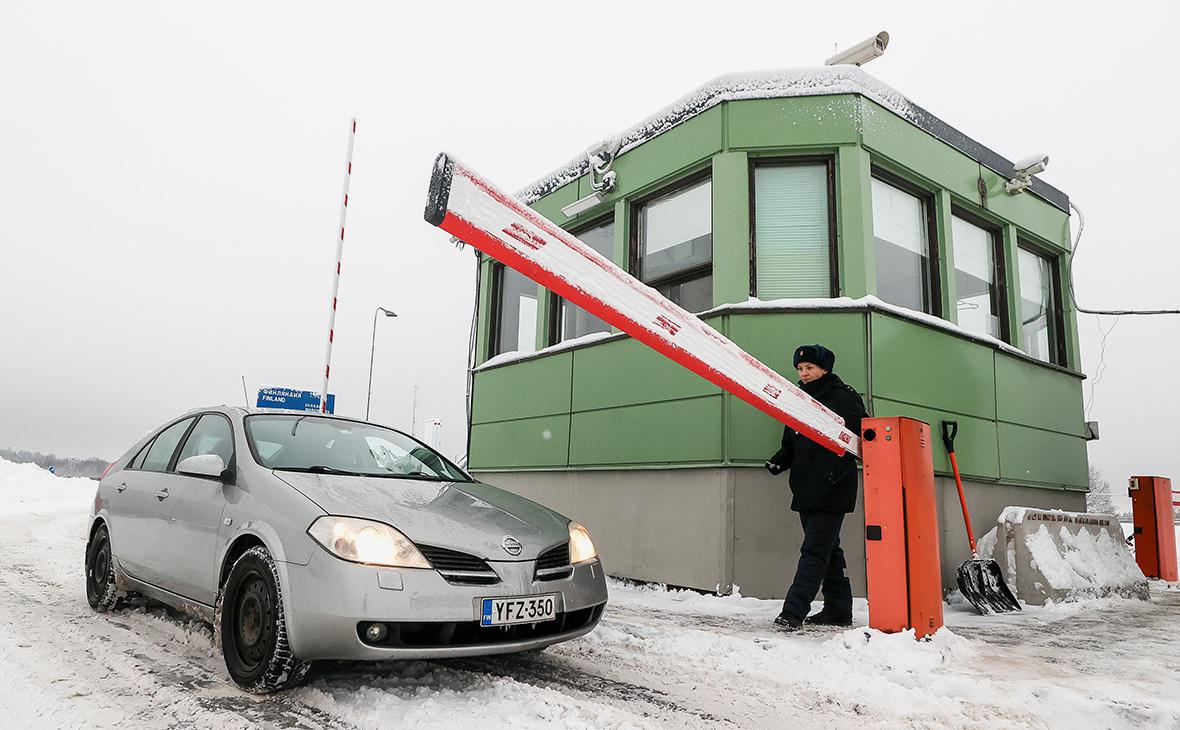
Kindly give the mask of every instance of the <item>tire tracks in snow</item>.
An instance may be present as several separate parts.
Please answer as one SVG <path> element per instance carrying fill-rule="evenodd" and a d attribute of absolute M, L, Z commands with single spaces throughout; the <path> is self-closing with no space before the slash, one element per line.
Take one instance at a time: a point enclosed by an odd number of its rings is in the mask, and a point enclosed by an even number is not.
<path fill-rule="evenodd" d="M 0 658 L 5 664 L 5 674 L 17 678 L 14 689 L 0 691 L 9 713 L 37 726 L 96 727 L 138 724 L 152 727 L 267 728 L 305 728 L 309 730 L 332 730 L 351 727 L 329 714 L 284 697 L 256 697 L 237 690 L 220 667 L 220 656 L 212 649 L 209 629 L 200 622 L 182 619 L 160 607 L 125 608 L 106 614 L 95 614 L 85 602 L 81 551 L 44 554 L 47 545 L 20 538 L 49 522 L 79 522 L 75 515 L 0 520 L 8 561 L 0 567 L 0 605 L 20 608 L 8 612 L 0 630 Z M 68 587 L 46 575 L 69 576 L 71 562 L 76 562 L 76 584 Z"/>

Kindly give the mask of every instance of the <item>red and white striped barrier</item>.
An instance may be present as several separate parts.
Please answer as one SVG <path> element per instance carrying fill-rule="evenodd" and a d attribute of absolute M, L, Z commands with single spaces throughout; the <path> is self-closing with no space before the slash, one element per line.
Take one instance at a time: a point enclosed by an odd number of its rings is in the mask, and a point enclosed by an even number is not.
<path fill-rule="evenodd" d="M 324 374 L 323 387 L 321 391 L 320 412 L 327 413 L 327 395 L 329 391 L 329 385 L 331 358 L 334 339 L 334 324 L 336 315 L 343 245 L 345 234 L 345 226 L 348 203 L 352 161 L 356 129 L 356 118 L 351 119 L 346 156 L 346 169 L 344 181 L 337 242 L 335 271 L 333 277 L 331 304 L 329 318 L 329 327 Z"/>
<path fill-rule="evenodd" d="M 859 436 L 844 428 L 843 419 L 698 318 L 642 283 L 579 240 L 445 154 L 440 154 L 435 163 L 425 215 L 426 220 L 527 276 L 553 292 L 616 327 L 835 453 L 860 453 Z"/>

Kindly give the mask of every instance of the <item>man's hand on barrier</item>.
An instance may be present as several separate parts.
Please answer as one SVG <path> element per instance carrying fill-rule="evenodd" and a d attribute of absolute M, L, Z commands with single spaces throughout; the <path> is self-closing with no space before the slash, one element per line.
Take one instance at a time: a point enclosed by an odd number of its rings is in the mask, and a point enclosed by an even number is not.
<path fill-rule="evenodd" d="M 778 475 L 784 471 L 784 467 L 776 463 L 769 461 L 765 462 L 765 468 L 773 475 Z"/>

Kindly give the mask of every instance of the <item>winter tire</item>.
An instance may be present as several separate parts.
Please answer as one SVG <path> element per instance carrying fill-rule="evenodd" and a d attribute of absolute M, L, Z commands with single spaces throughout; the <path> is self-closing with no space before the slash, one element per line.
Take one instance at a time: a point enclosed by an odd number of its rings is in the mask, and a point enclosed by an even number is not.
<path fill-rule="evenodd" d="M 116 607 L 118 600 L 114 563 L 110 546 L 109 531 L 105 525 L 100 525 L 91 538 L 87 546 L 86 557 L 86 591 L 88 603 L 95 611 L 106 612 Z"/>
<path fill-rule="evenodd" d="M 246 691 L 259 694 L 273 692 L 296 686 L 302 681 L 311 665 L 293 656 L 289 646 L 278 570 L 270 552 L 258 545 L 246 551 L 235 562 L 217 601 L 214 626 L 215 642 L 222 650 L 227 670 L 234 681 Z"/>

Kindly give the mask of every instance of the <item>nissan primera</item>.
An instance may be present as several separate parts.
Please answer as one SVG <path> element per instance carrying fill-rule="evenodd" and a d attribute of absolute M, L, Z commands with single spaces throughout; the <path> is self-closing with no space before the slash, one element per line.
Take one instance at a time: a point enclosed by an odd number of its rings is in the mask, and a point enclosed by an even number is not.
<path fill-rule="evenodd" d="M 429 447 L 399 431 L 364 422 L 316 414 L 222 407 L 194 411 L 160 427 L 110 466 L 100 482 L 93 508 L 86 553 L 86 590 L 89 604 L 100 613 L 115 608 L 129 593 L 151 597 L 210 622 L 231 678 L 246 690 L 265 693 L 296 685 L 315 659 L 361 660 L 453 657 L 534 650 L 586 634 L 596 626 L 607 600 L 604 572 L 586 528 L 530 500 L 477 481 Z"/>

